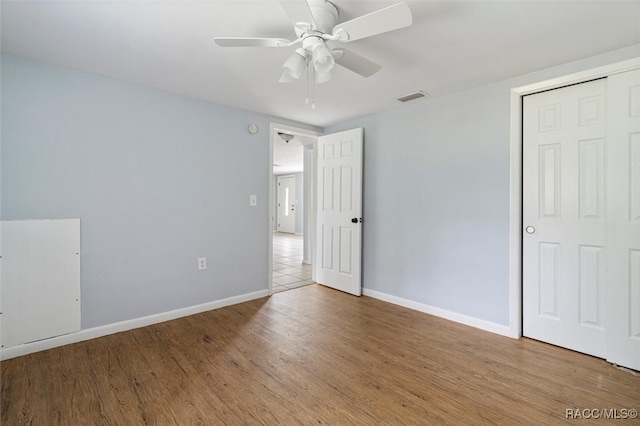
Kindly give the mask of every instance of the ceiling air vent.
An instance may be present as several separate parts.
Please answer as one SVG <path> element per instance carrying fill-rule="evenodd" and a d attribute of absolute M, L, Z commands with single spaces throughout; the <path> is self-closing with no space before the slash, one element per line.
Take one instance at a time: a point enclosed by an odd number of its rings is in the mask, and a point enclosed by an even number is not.
<path fill-rule="evenodd" d="M 417 91 L 397 98 L 395 99 L 401 102 L 406 102 L 426 97 L 428 95 L 421 91 Z"/>

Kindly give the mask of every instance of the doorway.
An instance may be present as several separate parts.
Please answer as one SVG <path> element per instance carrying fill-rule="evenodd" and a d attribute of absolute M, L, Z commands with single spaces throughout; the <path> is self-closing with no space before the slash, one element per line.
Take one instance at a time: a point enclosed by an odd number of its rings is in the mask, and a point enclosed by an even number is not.
<path fill-rule="evenodd" d="M 272 168 L 269 179 L 270 197 L 270 214 L 269 251 L 271 261 L 269 267 L 269 287 L 272 294 L 314 283 L 312 267 L 315 218 L 314 161 L 316 138 L 320 133 L 283 124 L 272 123 L 270 127 L 270 156 Z"/>

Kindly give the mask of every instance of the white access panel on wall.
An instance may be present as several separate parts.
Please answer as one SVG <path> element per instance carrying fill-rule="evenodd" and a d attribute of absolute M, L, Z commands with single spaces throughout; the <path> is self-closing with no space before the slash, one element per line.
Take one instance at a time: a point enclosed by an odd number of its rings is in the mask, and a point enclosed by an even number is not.
<path fill-rule="evenodd" d="M 31 220 L 1 221 L 0 232 L 2 255 L 0 294 L 1 321 L 0 326 L 0 344 L 5 348 L 36 341 L 80 330 L 80 219 L 64 219 L 62 220 Z"/>

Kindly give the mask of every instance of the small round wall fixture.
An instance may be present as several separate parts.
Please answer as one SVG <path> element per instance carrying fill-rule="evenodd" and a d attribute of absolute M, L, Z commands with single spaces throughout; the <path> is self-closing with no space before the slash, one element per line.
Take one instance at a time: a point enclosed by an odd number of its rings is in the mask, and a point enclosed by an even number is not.
<path fill-rule="evenodd" d="M 250 124 L 248 127 L 248 129 L 249 133 L 254 134 L 258 133 L 259 128 L 258 127 L 256 124 Z"/>

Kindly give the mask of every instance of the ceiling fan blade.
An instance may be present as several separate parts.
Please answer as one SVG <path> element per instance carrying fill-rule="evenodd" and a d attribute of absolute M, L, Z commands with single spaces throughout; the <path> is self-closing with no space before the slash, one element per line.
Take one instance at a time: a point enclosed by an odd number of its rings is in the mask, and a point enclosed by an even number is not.
<path fill-rule="evenodd" d="M 412 23 L 412 15 L 409 7 L 406 3 L 402 2 L 337 25 L 334 27 L 333 34 L 336 35 L 338 31 L 342 30 L 347 35 L 339 38 L 342 41 L 352 41 L 364 38 L 410 26 Z"/>
<path fill-rule="evenodd" d="M 364 77 L 369 77 L 381 69 L 381 65 L 371 61 L 349 50 L 341 48 L 333 51 L 335 53 L 342 51 L 342 56 L 335 55 L 335 62 L 340 65 Z"/>
<path fill-rule="evenodd" d="M 277 38 L 264 38 L 242 37 L 213 37 L 216 44 L 222 47 L 285 47 L 291 44 L 290 40 Z"/>
<path fill-rule="evenodd" d="M 315 26 L 315 20 L 313 16 L 310 8 L 306 0 L 280 0 L 280 4 L 282 8 L 286 13 L 294 24 L 303 23 L 301 22 L 312 24 L 310 25 Z"/>

